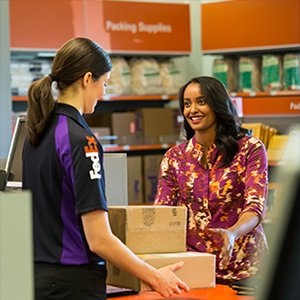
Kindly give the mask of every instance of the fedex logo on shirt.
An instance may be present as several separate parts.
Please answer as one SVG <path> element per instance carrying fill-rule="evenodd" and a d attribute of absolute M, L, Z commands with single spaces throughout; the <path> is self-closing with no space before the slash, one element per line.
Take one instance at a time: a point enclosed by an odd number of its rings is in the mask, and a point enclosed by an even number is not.
<path fill-rule="evenodd" d="M 85 155 L 88 158 L 92 161 L 92 168 L 89 172 L 89 173 L 91 180 L 96 179 L 100 179 L 101 177 L 100 171 L 101 169 L 98 150 L 97 143 L 94 137 L 86 136 L 87 142 L 88 140 L 88 145 L 84 147 Z"/>

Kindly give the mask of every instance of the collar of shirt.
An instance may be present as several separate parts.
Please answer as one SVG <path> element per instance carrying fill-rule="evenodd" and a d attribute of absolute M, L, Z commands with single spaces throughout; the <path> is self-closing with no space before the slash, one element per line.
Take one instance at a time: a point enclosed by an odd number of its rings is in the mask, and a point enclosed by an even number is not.
<path fill-rule="evenodd" d="M 85 128 L 88 132 L 92 134 L 92 133 L 87 123 L 84 118 L 75 107 L 72 106 L 64 103 L 56 103 L 53 113 L 59 115 L 65 115 L 71 118 L 79 124 L 80 124 L 81 127 Z"/>
<path fill-rule="evenodd" d="M 188 143 L 186 151 L 191 153 L 191 155 L 201 163 L 201 160 L 205 152 L 205 147 L 197 142 L 195 136 L 189 140 Z M 212 166 L 216 161 L 219 155 L 219 150 L 216 145 L 217 144 L 213 144 L 208 148 L 207 149 L 207 156 L 206 161 L 207 159 L 208 168 L 212 168 Z"/>

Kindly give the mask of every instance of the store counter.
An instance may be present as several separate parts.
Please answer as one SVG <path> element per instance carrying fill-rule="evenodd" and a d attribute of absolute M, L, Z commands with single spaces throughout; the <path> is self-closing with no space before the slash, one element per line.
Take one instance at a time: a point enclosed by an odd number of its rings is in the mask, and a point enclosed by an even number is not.
<path fill-rule="evenodd" d="M 202 300 L 255 300 L 255 297 L 251 296 L 241 296 L 236 294 L 236 291 L 225 285 L 216 285 L 216 288 L 198 289 L 192 290 L 188 293 L 184 293 L 180 295 L 175 295 L 166 299 L 171 300 L 175 299 L 180 300 L 191 300 L 195 299 Z M 111 298 L 114 300 L 150 300 L 165 299 L 158 294 L 159 293 L 153 292 L 146 292 L 141 294 L 131 295 Z"/>

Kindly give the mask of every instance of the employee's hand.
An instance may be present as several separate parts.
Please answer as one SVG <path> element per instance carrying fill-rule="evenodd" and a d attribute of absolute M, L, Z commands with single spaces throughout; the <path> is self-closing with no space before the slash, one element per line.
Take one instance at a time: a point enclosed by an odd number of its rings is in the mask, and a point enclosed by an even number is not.
<path fill-rule="evenodd" d="M 222 247 L 220 254 L 220 258 L 221 258 L 219 265 L 220 269 L 222 269 L 229 265 L 231 259 L 235 241 L 237 237 L 235 233 L 234 232 L 227 229 L 219 228 L 209 228 L 208 231 L 212 233 L 218 234 L 222 239 L 223 240 Z"/>
<path fill-rule="evenodd" d="M 182 267 L 183 267 L 184 263 L 183 262 L 180 262 L 173 264 L 159 269 L 158 275 L 155 281 L 151 285 L 153 289 L 159 293 L 164 297 L 168 297 L 173 295 L 174 294 L 181 294 L 182 292 L 183 291 L 188 292 L 189 288 L 186 283 L 185 283 L 177 277 L 174 273 L 174 272 Z"/>

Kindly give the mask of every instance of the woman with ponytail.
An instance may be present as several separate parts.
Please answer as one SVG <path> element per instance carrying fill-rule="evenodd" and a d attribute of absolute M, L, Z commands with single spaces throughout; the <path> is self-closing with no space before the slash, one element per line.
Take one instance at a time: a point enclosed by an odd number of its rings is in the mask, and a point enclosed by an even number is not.
<path fill-rule="evenodd" d="M 33 82 L 28 91 L 28 113 L 27 122 L 28 138 L 25 142 L 23 150 L 23 188 L 32 191 L 35 277 L 35 300 L 61 299 L 68 300 L 93 300 L 106 299 L 106 260 L 144 281 L 163 296 L 169 296 L 189 289 L 173 272 L 182 266 L 180 262 L 158 270 L 145 263 L 134 254 L 117 238 L 112 234 L 108 220 L 108 211 L 105 193 L 105 180 L 103 166 L 103 150 L 84 119 L 83 114 L 92 114 L 98 101 L 104 96 L 106 86 L 110 76 L 111 62 L 107 53 L 96 43 L 86 38 L 75 38 L 66 42 L 58 51 L 53 62 L 51 74 L 37 81 Z M 56 102 L 52 95 L 52 86 L 54 82 L 58 91 L 58 97 Z"/>
<path fill-rule="evenodd" d="M 262 223 L 265 214 L 268 171 L 266 150 L 262 142 L 249 134 L 247 130 L 242 128 L 234 105 L 224 85 L 216 78 L 205 76 L 190 79 L 179 91 L 179 103 L 184 119 L 183 125 L 187 141 L 168 150 L 162 160 L 155 203 L 155 205 L 173 205 L 186 206 L 188 210 L 187 245 L 187 250 L 212 253 L 216 255 L 216 270 L 217 282 L 227 284 L 257 275 L 266 249 L 266 241 Z"/>

